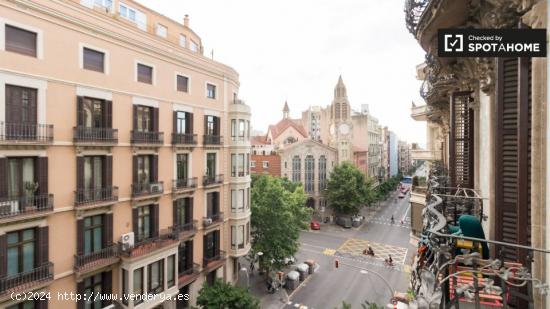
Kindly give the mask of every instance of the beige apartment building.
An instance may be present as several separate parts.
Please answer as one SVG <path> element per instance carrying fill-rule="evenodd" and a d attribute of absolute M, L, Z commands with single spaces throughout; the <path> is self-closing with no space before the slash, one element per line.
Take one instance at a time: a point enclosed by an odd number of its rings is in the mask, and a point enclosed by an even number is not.
<path fill-rule="evenodd" d="M 112 304 L 122 308 L 184 308 L 195 303 L 197 294 L 204 282 L 211 282 L 218 277 L 229 282 L 237 281 L 238 259 L 250 249 L 250 172 L 250 108 L 238 99 L 238 74 L 234 69 L 203 56 L 201 38 L 190 28 L 187 16 L 180 24 L 131 0 L 34 1 L 0 0 L 0 308 L 100 308 Z M 95 299 L 88 301 L 62 300 L 57 294 L 64 293 L 116 293 L 120 299 L 114 301 Z M 12 300 L 9 294 L 29 291 L 51 292 L 51 299 L 21 302 Z M 163 295 L 164 299 L 122 299 L 122 293 Z M 180 293 L 190 293 L 190 301 L 173 299 Z"/>

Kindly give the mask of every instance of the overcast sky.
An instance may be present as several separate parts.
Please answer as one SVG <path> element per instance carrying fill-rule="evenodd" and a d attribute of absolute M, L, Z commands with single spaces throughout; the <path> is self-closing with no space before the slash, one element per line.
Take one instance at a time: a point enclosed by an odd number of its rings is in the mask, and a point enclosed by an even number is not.
<path fill-rule="evenodd" d="M 281 120 L 284 101 L 288 100 L 292 117 L 296 118 L 311 105 L 325 106 L 331 103 L 334 87 L 340 73 L 345 83 L 352 108 L 360 111 L 361 104 L 369 104 L 371 113 L 403 139 L 412 142 L 425 143 L 425 123 L 413 121 L 410 117 L 411 100 L 423 105 L 419 93 L 420 84 L 415 78 L 415 66 L 423 61 L 424 53 L 411 34 L 406 30 L 403 11 L 404 0 L 375 1 L 371 0 L 287 0 L 269 1 L 247 0 L 192 0 L 180 1 L 158 0 L 137 0 L 141 3 L 177 21 L 181 21 L 186 13 L 190 15 L 190 26 L 202 39 L 207 57 L 214 49 L 214 59 L 235 68 L 239 72 L 241 85 L 239 94 L 252 108 L 252 122 L 254 129 L 265 131 L 268 125 Z"/>

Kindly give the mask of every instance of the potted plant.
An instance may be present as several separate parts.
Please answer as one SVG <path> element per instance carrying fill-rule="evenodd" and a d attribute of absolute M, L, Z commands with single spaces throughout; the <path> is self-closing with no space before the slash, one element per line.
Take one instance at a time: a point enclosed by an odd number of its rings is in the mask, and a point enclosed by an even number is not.
<path fill-rule="evenodd" d="M 25 195 L 23 205 L 20 205 L 26 210 L 35 210 L 36 208 L 35 201 L 34 199 L 35 193 L 38 189 L 39 185 L 37 182 L 26 182 L 24 185 Z"/>

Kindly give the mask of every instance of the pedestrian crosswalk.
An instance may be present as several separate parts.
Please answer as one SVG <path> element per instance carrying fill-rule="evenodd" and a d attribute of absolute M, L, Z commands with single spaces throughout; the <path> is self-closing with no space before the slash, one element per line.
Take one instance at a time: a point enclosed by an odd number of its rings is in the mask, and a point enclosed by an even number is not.
<path fill-rule="evenodd" d="M 313 307 L 309 307 L 300 303 L 295 303 L 291 301 L 289 301 L 288 303 L 287 301 L 287 306 L 289 306 L 300 309 L 314 309 Z"/>
<path fill-rule="evenodd" d="M 375 256 L 370 258 L 382 261 L 387 258 L 391 255 L 392 258 L 396 264 L 404 264 L 407 254 L 408 249 L 405 248 L 378 243 L 362 239 L 347 239 L 337 250 L 338 252 L 345 253 L 350 253 L 356 255 L 362 256 L 364 250 L 370 246 L 373 250 L 375 252 Z"/>

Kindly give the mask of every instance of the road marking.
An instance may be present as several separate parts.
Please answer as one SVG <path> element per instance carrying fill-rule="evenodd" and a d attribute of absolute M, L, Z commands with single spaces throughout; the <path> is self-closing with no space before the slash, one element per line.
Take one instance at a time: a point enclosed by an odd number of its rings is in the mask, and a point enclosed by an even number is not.
<path fill-rule="evenodd" d="M 408 265 L 404 265 L 403 270 L 403 271 L 407 273 L 411 273 L 411 267 Z"/>
<path fill-rule="evenodd" d="M 333 256 L 336 252 L 336 250 L 327 248 L 323 251 L 323 254 L 330 256 Z"/>
<path fill-rule="evenodd" d="M 408 203 L 408 206 L 405 212 L 405 214 L 402 219 L 403 222 L 405 220 L 405 216 L 406 218 L 411 205 L 411 203 Z"/>
<path fill-rule="evenodd" d="M 373 259 L 380 260 L 382 261 L 390 255 L 391 255 L 393 260 L 398 264 L 404 264 L 406 256 L 408 249 L 406 248 L 379 243 L 374 242 L 362 239 L 349 239 L 341 245 L 337 250 L 339 252 L 348 253 L 352 254 L 356 256 L 364 256 L 362 251 L 371 246 L 376 255 Z"/>

